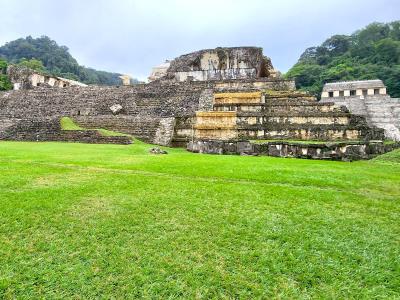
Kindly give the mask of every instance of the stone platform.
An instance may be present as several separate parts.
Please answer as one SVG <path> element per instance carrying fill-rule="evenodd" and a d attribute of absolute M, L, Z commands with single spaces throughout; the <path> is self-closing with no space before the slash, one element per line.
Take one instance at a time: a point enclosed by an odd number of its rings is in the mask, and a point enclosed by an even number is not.
<path fill-rule="evenodd" d="M 261 155 L 267 156 L 299 158 L 313 159 L 334 160 L 350 161 L 355 160 L 370 159 L 384 153 L 400 148 L 400 142 L 387 144 L 381 141 L 357 142 L 338 142 L 334 143 L 330 142 L 306 143 L 299 141 L 270 141 L 258 143 L 247 141 L 232 141 L 210 140 L 199 140 L 188 143 L 187 150 L 195 153 L 216 154 Z"/>

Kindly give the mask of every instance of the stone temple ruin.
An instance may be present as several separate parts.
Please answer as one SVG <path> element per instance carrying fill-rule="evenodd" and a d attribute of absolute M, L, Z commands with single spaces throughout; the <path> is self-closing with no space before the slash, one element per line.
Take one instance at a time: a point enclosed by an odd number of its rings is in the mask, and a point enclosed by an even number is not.
<path fill-rule="evenodd" d="M 207 153 L 253 154 L 324 159 L 364 159 L 390 150 L 399 145 L 395 143 L 385 143 L 385 130 L 367 121 L 365 116 L 353 113 L 347 108 L 330 101 L 319 102 L 313 97 L 296 89 L 293 81 L 283 80 L 273 68 L 271 60 L 263 55 L 261 47 L 236 47 L 205 50 L 183 55 L 154 70 L 151 83 L 120 87 L 70 86 L 64 88 L 38 87 L 0 93 L 0 139 L 8 140 L 57 141 L 82 141 L 96 143 L 129 143 L 130 139 L 124 136 L 101 136 L 97 130 L 63 130 L 60 124 L 60 118 L 68 117 L 84 129 L 103 128 L 132 135 L 147 142 L 161 145 L 186 147 L 189 151 Z"/>
<path fill-rule="evenodd" d="M 321 97 L 321 102 L 332 102 L 337 105 L 347 107 L 351 113 L 364 116 L 368 124 L 384 129 L 386 138 L 398 141 L 400 141 L 400 99 L 390 97 L 386 92 L 386 88 L 381 80 L 367 80 L 365 81 L 352 81 L 332 83 L 325 84 Z"/>
<path fill-rule="evenodd" d="M 35 71 L 26 67 L 22 67 L 13 65 L 10 65 L 7 70 L 7 73 L 11 81 L 14 90 L 25 89 L 29 89 L 40 86 L 55 87 L 59 87 L 79 86 L 83 87 L 87 86 L 86 84 L 76 81 L 60 77 L 48 75 L 41 72 Z"/>

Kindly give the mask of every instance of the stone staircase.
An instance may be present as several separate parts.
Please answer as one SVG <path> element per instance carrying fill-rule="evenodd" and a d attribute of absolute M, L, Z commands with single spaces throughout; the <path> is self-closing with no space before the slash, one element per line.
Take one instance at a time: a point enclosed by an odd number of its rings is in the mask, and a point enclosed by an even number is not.
<path fill-rule="evenodd" d="M 376 126 L 385 130 L 385 136 L 389 139 L 400 141 L 400 99 L 394 98 L 390 98 L 390 96 L 378 96 L 367 96 L 365 100 L 366 117 L 368 124 Z"/>
<path fill-rule="evenodd" d="M 231 140 L 259 140 L 282 139 L 319 140 L 329 141 L 336 140 L 380 140 L 384 138 L 383 130 L 368 125 L 364 117 L 352 115 L 345 109 L 330 103 L 318 103 L 315 98 L 303 93 L 295 91 L 270 91 L 264 92 L 253 91 L 249 92 L 235 92 L 215 93 L 213 111 L 196 113 L 194 128 L 194 135 L 196 139 Z"/>

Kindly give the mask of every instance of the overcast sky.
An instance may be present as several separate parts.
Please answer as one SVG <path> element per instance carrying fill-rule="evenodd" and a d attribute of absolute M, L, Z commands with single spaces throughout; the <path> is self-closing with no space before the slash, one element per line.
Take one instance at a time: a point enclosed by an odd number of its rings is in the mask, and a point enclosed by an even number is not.
<path fill-rule="evenodd" d="M 333 34 L 350 34 L 374 21 L 387 22 L 400 19 L 400 0 L 206 0 L 66 0 L 62 1 L 42 0 L 0 0 L 0 44 L 29 35 L 36 37 L 46 35 L 69 48 L 72 55 L 83 65 L 103 70 L 129 74 L 134 77 L 144 79 L 148 76 L 152 67 L 164 61 L 195 50 L 225 46 L 263 46 L 265 55 L 271 57 L 274 67 L 284 73 L 296 62 L 300 55 L 307 47 L 318 45 Z"/>

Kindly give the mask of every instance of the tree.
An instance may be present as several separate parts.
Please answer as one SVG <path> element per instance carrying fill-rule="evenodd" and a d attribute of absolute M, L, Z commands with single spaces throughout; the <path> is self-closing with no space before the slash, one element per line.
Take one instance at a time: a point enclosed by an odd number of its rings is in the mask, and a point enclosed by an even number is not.
<path fill-rule="evenodd" d="M 8 62 L 2 59 L 0 59 L 0 72 L 1 74 L 5 74 L 7 69 L 8 64 L 6 63 Z"/>
<path fill-rule="evenodd" d="M 317 95 L 322 89 L 323 84 L 327 82 L 348 80 L 381 79 L 387 86 L 389 93 L 394 97 L 400 97 L 400 20 L 386 24 L 382 23 L 373 23 L 349 36 L 343 35 L 335 35 L 329 38 L 319 46 L 307 48 L 300 57 L 298 62 L 285 74 L 285 78 L 295 78 L 297 88 L 309 91 Z"/>
<path fill-rule="evenodd" d="M 7 71 L 7 65 L 8 67 L 7 61 L 0 59 L 0 90 L 7 90 L 12 89 L 12 85 L 6 73 Z"/>
<path fill-rule="evenodd" d="M 34 59 L 42 62 L 45 71 L 56 76 L 62 76 L 68 74 L 69 78 L 73 77 L 78 80 L 87 83 L 113 85 L 118 85 L 120 81 L 119 76 L 122 74 L 93 70 L 80 65 L 78 63 L 71 55 L 68 48 L 65 46 L 59 46 L 57 43 L 46 36 L 36 38 L 28 37 L 15 40 L 5 44 L 4 46 L 0 47 L 0 58 L 5 58 L 11 63 L 17 63 L 24 59 L 30 61 Z M 40 66 L 34 64 L 33 67 L 38 67 L 40 70 Z"/>
<path fill-rule="evenodd" d="M 375 58 L 377 62 L 388 64 L 396 64 L 400 63 L 400 42 L 394 40 L 390 38 L 386 38 L 379 41 L 375 44 L 375 49 L 376 53 Z"/>
<path fill-rule="evenodd" d="M 29 60 L 25 58 L 22 58 L 18 64 L 19 66 L 23 66 L 31 69 L 36 71 L 43 72 L 45 71 L 45 69 L 42 62 L 39 60 L 33 58 Z"/>
<path fill-rule="evenodd" d="M 351 43 L 351 37 L 344 35 L 335 35 L 325 41 L 321 46 L 327 49 L 328 50 L 330 55 L 333 56 L 337 56 L 345 53 L 349 50 Z"/>

